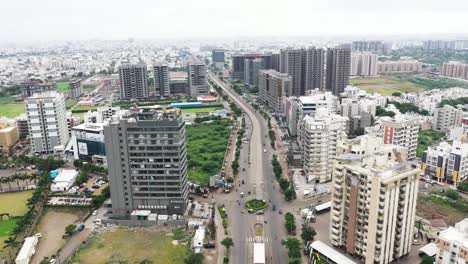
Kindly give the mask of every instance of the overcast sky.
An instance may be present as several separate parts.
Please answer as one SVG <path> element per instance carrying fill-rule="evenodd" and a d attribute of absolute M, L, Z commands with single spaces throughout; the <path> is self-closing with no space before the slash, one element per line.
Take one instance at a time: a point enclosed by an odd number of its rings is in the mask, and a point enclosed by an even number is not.
<path fill-rule="evenodd" d="M 2 0 L 0 6 L 0 42 L 9 42 L 33 40 L 65 40 L 98 38 L 103 39 L 125 39 L 129 37 L 141 38 L 196 37 L 275 36 L 322 35 L 338 35 L 347 34 L 364 36 L 373 34 L 386 35 L 403 34 L 460 33 L 468 33 L 468 0 L 244 0 L 62 0 Z"/>

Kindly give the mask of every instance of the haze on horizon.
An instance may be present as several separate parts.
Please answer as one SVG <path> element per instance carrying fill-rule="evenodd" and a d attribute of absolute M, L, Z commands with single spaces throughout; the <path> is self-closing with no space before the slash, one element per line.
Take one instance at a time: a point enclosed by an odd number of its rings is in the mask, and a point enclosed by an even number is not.
<path fill-rule="evenodd" d="M 220 0 L 138 0 L 134 1 L 112 0 L 82 0 L 78 1 L 48 0 L 37 1 L 29 0 L 9 0 L 2 3 L 0 19 L 0 42 L 34 41 L 90 39 L 125 39 L 129 37 L 155 39 L 160 38 L 262 36 L 359 35 L 440 34 L 458 33 L 463 34 L 468 33 L 468 0 L 395 0 L 391 1 L 375 0 L 234 0 L 230 1 Z"/>

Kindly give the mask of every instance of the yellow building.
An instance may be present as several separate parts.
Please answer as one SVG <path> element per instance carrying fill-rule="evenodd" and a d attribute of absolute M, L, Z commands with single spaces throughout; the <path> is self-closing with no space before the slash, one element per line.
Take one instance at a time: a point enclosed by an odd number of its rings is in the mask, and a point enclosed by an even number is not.
<path fill-rule="evenodd" d="M 10 154 L 12 150 L 14 145 L 19 141 L 19 137 L 18 130 L 16 126 L 12 126 L 4 123 L 0 123 L 0 148 L 2 152 L 6 152 Z"/>

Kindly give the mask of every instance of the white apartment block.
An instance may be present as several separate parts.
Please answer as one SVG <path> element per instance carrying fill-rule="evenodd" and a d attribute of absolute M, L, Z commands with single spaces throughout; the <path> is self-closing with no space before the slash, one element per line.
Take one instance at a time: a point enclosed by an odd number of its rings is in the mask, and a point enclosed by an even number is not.
<path fill-rule="evenodd" d="M 207 68 L 203 63 L 199 62 L 190 62 L 187 67 L 188 72 L 189 95 L 192 97 L 195 97 L 203 95 L 208 95 L 210 91 L 208 84 L 207 77 Z"/>
<path fill-rule="evenodd" d="M 314 116 L 309 115 L 304 118 L 304 136 L 302 141 L 303 153 L 303 166 L 307 181 L 314 183 L 322 183 L 331 181 L 332 177 L 332 165 L 337 152 L 337 141 L 347 138 L 346 134 L 348 118 L 329 113 L 328 109 L 319 108 Z"/>
<path fill-rule="evenodd" d="M 351 139 L 345 139 L 338 141 L 337 146 L 337 155 L 340 155 L 348 153 L 359 155 L 364 155 L 371 154 L 377 152 L 386 152 L 389 159 L 395 162 L 407 160 L 407 155 L 405 147 L 389 144 L 383 144 L 383 138 L 375 135 L 366 135 L 368 134 Z"/>
<path fill-rule="evenodd" d="M 277 113 L 281 112 L 282 108 L 282 104 L 283 96 L 287 96 L 291 89 L 292 85 L 292 79 L 289 75 L 284 73 L 280 73 L 274 70 L 261 70 L 258 72 L 259 78 L 259 100 L 263 102 L 266 107 Z"/>
<path fill-rule="evenodd" d="M 466 218 L 458 223 L 456 223 L 454 227 L 450 227 L 440 232 L 437 241 L 437 247 L 440 248 L 436 258 L 435 263 L 440 264 L 461 264 L 468 263 L 468 218 Z"/>
<path fill-rule="evenodd" d="M 377 65 L 378 59 L 376 54 L 366 52 L 364 53 L 352 53 L 351 58 L 351 71 L 350 75 L 353 76 L 376 76 L 377 74 Z"/>
<path fill-rule="evenodd" d="M 125 111 L 127 110 L 120 110 L 120 107 L 99 107 L 94 111 L 89 111 L 84 114 L 84 123 L 103 123 L 107 120 L 108 120 L 113 116 L 119 113 L 120 112 Z"/>
<path fill-rule="evenodd" d="M 71 80 L 69 84 L 69 98 L 76 99 L 80 97 L 83 93 L 83 88 L 82 81 L 79 79 L 74 79 L 76 80 Z"/>
<path fill-rule="evenodd" d="M 365 264 L 386 264 L 402 257 L 410 252 L 413 240 L 413 236 L 420 170 L 417 164 L 412 162 L 396 162 L 388 155 L 394 152 L 388 147 L 386 151 L 380 150 L 378 145 L 375 151 L 362 155 L 348 153 L 337 157 L 333 167 L 333 174 L 331 204 L 331 218 L 329 238 L 334 246 L 341 247 L 348 253 L 361 258 Z"/>
<path fill-rule="evenodd" d="M 449 105 L 444 105 L 443 107 L 435 109 L 433 118 L 432 129 L 440 131 L 449 132 L 452 128 L 456 127 L 461 126 L 461 123 L 463 115 L 463 110 L 454 107 Z"/>
<path fill-rule="evenodd" d="M 452 142 L 452 149 L 450 154 L 448 158 L 447 169 L 447 180 L 454 183 L 456 185 L 461 182 L 468 180 L 468 144 L 457 140 Z"/>
<path fill-rule="evenodd" d="M 400 146 L 406 147 L 408 155 L 408 160 L 414 160 L 416 157 L 417 144 L 418 138 L 419 126 L 419 122 L 417 118 L 413 118 L 400 115 L 397 115 L 393 118 L 382 118 L 383 136 L 385 144 L 392 144 Z"/>
<path fill-rule="evenodd" d="M 67 125 L 65 99 L 62 93 L 54 92 L 44 92 L 35 94 L 24 101 L 25 103 L 27 114 L 30 139 L 33 153 L 53 153 L 55 147 L 62 146 L 63 148 L 67 144 L 69 137 L 69 133 Z"/>
<path fill-rule="evenodd" d="M 422 70 L 422 63 L 417 61 L 403 60 L 401 61 L 390 61 L 378 62 L 377 67 L 377 69 L 378 73 L 397 72 L 421 72 Z"/>

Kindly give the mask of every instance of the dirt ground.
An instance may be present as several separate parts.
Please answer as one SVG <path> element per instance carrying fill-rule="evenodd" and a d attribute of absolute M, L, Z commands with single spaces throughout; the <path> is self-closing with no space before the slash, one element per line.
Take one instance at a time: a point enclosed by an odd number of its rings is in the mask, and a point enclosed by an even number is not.
<path fill-rule="evenodd" d="M 56 254 L 59 249 L 64 245 L 65 241 L 62 237 L 65 232 L 65 227 L 71 224 L 77 224 L 81 223 L 86 215 L 87 210 L 83 209 L 67 208 L 49 208 L 43 215 L 36 229 L 36 233 L 42 233 L 43 237 L 39 239 L 39 243 L 36 249 L 36 254 L 32 257 L 31 263 L 38 263 L 45 257 L 50 257 Z"/>
<path fill-rule="evenodd" d="M 450 208 L 448 207 L 435 204 L 430 201 L 418 200 L 417 209 L 417 215 L 418 215 L 426 219 L 433 219 L 432 215 L 443 216 L 448 225 L 453 225 L 458 222 L 467 217 L 468 217 L 468 212 L 463 212 L 454 208 Z"/>

